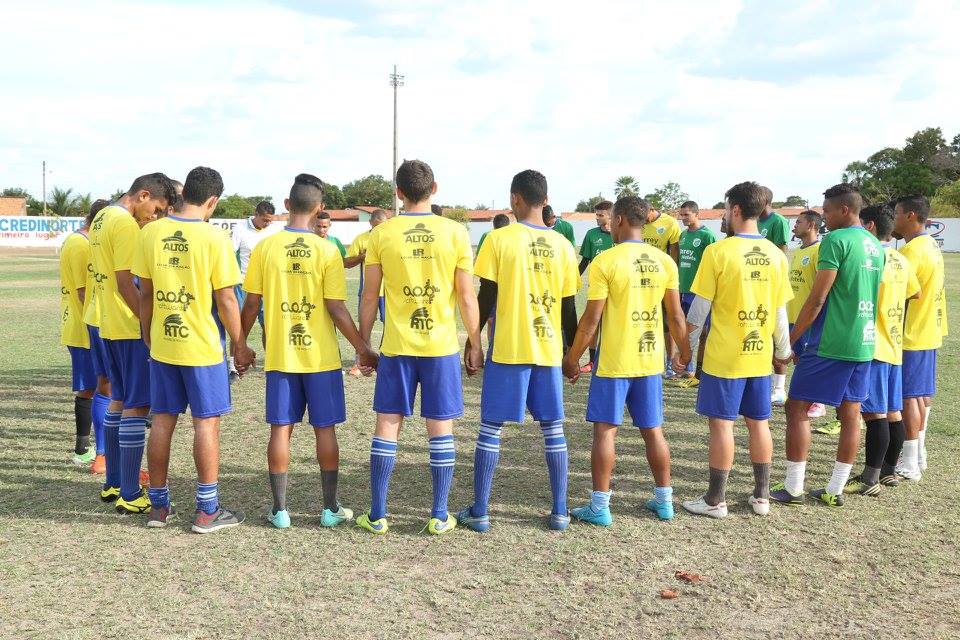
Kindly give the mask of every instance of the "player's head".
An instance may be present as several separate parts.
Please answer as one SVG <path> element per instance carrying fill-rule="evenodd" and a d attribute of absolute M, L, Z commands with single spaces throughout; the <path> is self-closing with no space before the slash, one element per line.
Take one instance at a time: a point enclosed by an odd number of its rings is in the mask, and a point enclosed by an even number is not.
<path fill-rule="evenodd" d="M 184 183 L 182 196 L 184 207 L 196 207 L 202 209 L 206 220 L 212 215 L 223 192 L 224 186 L 221 175 L 215 169 L 200 166 L 193 169 L 188 173 Z"/>
<path fill-rule="evenodd" d="M 793 230 L 793 236 L 802 240 L 808 239 L 812 240 L 818 236 L 823 223 L 822 215 L 812 210 L 805 210 L 799 214 L 795 222 Z"/>
<path fill-rule="evenodd" d="M 548 204 L 543 207 L 542 214 L 542 220 L 544 225 L 548 227 L 552 227 L 556 222 L 556 215 L 551 205 Z"/>
<path fill-rule="evenodd" d="M 764 207 L 765 211 L 772 211 L 773 194 L 772 190 L 768 187 L 765 186 L 761 186 L 765 197 L 765 203 Z"/>
<path fill-rule="evenodd" d="M 824 192 L 823 216 L 828 230 L 833 230 L 858 224 L 859 213 L 863 207 L 863 200 L 857 188 L 848 183 L 841 183 L 831 187 Z"/>
<path fill-rule="evenodd" d="M 296 176 L 285 203 L 287 210 L 294 215 L 315 215 L 322 210 L 323 206 L 324 189 L 322 181 L 314 175 L 303 173 Z"/>
<path fill-rule="evenodd" d="M 547 180 L 543 174 L 535 170 L 528 169 L 520 172 L 513 177 L 510 188 L 510 197 L 511 209 L 515 215 L 525 218 L 525 214 L 530 211 L 542 211 L 543 206 L 547 205 L 548 193 Z M 542 215 L 538 216 L 542 219 Z"/>
<path fill-rule="evenodd" d="M 603 200 L 594 206 L 594 211 L 597 225 L 602 231 L 609 232 L 611 223 L 611 216 L 614 205 L 613 203 L 607 200 Z"/>
<path fill-rule="evenodd" d="M 315 232 L 322 238 L 327 238 L 331 227 L 332 223 L 329 213 L 325 211 L 320 211 L 317 216 L 315 226 Z"/>
<path fill-rule="evenodd" d="M 140 176 L 135 179 L 127 193 L 122 199 L 127 208 L 141 227 L 154 220 L 172 204 L 178 198 L 172 182 L 165 174 L 158 172 Z"/>
<path fill-rule="evenodd" d="M 431 212 L 435 215 L 439 216 L 443 216 L 443 208 L 439 205 L 435 204 L 431 204 Z"/>
<path fill-rule="evenodd" d="M 864 207 L 859 214 L 860 223 L 869 231 L 881 241 L 887 241 L 891 238 L 894 227 L 895 209 L 888 202 Z"/>
<path fill-rule="evenodd" d="M 386 212 L 382 209 L 376 209 L 371 212 L 369 220 L 370 227 L 373 228 L 377 226 L 387 220 L 388 216 Z"/>
<path fill-rule="evenodd" d="M 725 192 L 727 227 L 727 232 L 737 233 L 740 221 L 747 220 L 756 220 L 765 210 L 768 200 L 767 194 L 769 190 L 753 181 L 747 181 L 735 185 Z"/>
<path fill-rule="evenodd" d="M 255 226 L 261 229 L 271 224 L 275 218 L 275 207 L 272 202 L 264 200 L 260 202 L 256 205 L 253 217 Z"/>
<path fill-rule="evenodd" d="M 689 200 L 681 204 L 679 211 L 679 217 L 682 223 L 689 228 L 696 226 L 699 221 L 699 208 L 696 202 Z"/>
<path fill-rule="evenodd" d="M 626 196 L 618 199 L 612 209 L 612 227 L 611 232 L 615 242 L 620 242 L 628 230 L 642 228 L 647 221 L 647 216 L 652 207 L 649 202 L 636 196 Z"/>
<path fill-rule="evenodd" d="M 928 199 L 921 195 L 912 195 L 898 198 L 895 205 L 895 214 L 894 237 L 901 239 L 908 236 L 912 237 L 922 232 L 925 227 L 930 211 L 930 204 Z"/>
<path fill-rule="evenodd" d="M 396 179 L 397 195 L 405 204 L 405 209 L 409 210 L 407 204 L 413 205 L 423 203 L 428 203 L 431 197 L 437 190 L 434 174 L 430 166 L 421 160 L 405 160 L 397 170 Z"/>
<path fill-rule="evenodd" d="M 496 215 L 495 215 L 492 221 L 493 227 L 494 229 L 498 229 L 510 225 L 510 217 L 506 214 L 501 213 Z"/>
<path fill-rule="evenodd" d="M 98 212 L 111 203 L 105 199 L 98 199 L 91 204 L 89 211 L 84 220 L 84 227 L 88 227 L 92 222 Z"/>
<path fill-rule="evenodd" d="M 164 217 L 168 215 L 173 215 L 182 212 L 184 204 L 182 196 L 183 188 L 183 183 L 175 179 L 171 179 L 176 195 L 176 198 L 159 217 Z"/>

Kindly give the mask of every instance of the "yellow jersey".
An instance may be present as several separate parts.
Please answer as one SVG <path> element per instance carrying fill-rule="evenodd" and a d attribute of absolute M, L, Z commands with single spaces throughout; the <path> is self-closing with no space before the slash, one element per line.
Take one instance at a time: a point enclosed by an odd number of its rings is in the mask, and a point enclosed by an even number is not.
<path fill-rule="evenodd" d="M 907 303 L 903 342 L 903 350 L 927 350 L 940 348 L 947 331 L 944 266 L 943 256 L 935 240 L 929 234 L 922 234 L 903 245 L 899 252 L 905 257 L 913 268 L 920 285 L 920 297 Z"/>
<path fill-rule="evenodd" d="M 811 291 L 813 283 L 816 277 L 819 248 L 819 240 L 809 246 L 795 249 L 790 253 L 790 283 L 793 293 L 793 297 L 787 304 L 788 323 L 795 323 L 799 314 Z"/>
<path fill-rule="evenodd" d="M 788 274 L 789 269 L 785 253 L 762 236 L 742 234 L 723 239 L 707 247 L 691 289 L 693 293 L 712 302 L 711 323 L 706 345 L 703 368 L 706 373 L 721 378 L 745 378 L 769 375 L 772 371 L 773 349 L 772 338 L 778 309 L 785 306 L 793 295 Z"/>
<path fill-rule="evenodd" d="M 664 344 L 662 304 L 666 290 L 679 288 L 679 269 L 670 256 L 653 246 L 639 241 L 626 241 L 604 252 L 592 261 L 589 268 L 588 300 L 606 300 L 600 328 L 598 366 L 597 375 L 604 377 L 635 377 L 659 374 L 664 371 Z"/>
<path fill-rule="evenodd" d="M 117 288 L 116 271 L 131 271 L 138 242 L 140 228 L 130 212 L 120 205 L 109 205 L 98 212 L 91 224 L 88 234 L 94 271 L 95 287 L 99 312 L 100 337 L 112 340 L 139 339 L 141 335 L 139 318 L 128 306 Z"/>
<path fill-rule="evenodd" d="M 85 233 L 78 231 L 67 236 L 61 248 L 59 265 L 61 288 L 60 318 L 61 322 L 61 345 L 85 348 L 90 348 L 88 331 L 83 319 L 83 307 L 77 293 L 80 288 L 85 289 L 85 301 L 91 290 L 87 289 L 90 260 L 90 243 Z"/>
<path fill-rule="evenodd" d="M 224 356 L 219 330 L 213 315 L 214 291 L 234 286 L 240 282 L 240 272 L 230 240 L 220 229 L 201 220 L 176 217 L 171 215 L 149 224 L 142 229 L 132 271 L 142 279 L 151 279 L 153 288 L 153 306 L 150 335 L 151 346 L 150 355 L 156 361 L 179 366 L 210 366 L 223 362 Z"/>
<path fill-rule="evenodd" d="M 647 222 L 642 229 L 642 235 L 644 242 L 657 248 L 663 252 L 667 252 L 669 244 L 678 244 L 683 230 L 681 223 L 670 215 L 665 213 L 660 213 L 659 217 L 652 222 Z"/>
<path fill-rule="evenodd" d="M 581 283 L 574 248 L 564 236 L 548 228 L 520 222 L 489 232 L 477 258 L 474 268 L 476 276 L 498 283 L 492 359 L 501 364 L 530 364 L 542 366 L 560 366 L 562 359 L 561 302 L 564 297 L 576 295 Z"/>
<path fill-rule="evenodd" d="M 885 247 L 886 258 L 878 295 L 876 319 L 876 338 L 874 360 L 900 365 L 902 361 L 904 312 L 907 300 L 920 291 L 920 285 L 913 267 L 903 255 L 891 247 Z"/>
<path fill-rule="evenodd" d="M 371 231 L 365 259 L 365 266 L 377 265 L 381 266 L 385 306 L 385 322 L 381 352 L 388 356 L 400 355 L 434 357 L 458 353 L 460 349 L 456 319 L 455 271 L 460 270 L 471 274 L 473 258 L 468 232 L 465 225 L 431 213 L 409 212 L 390 218 Z"/>
<path fill-rule="evenodd" d="M 338 247 L 307 230 L 287 227 L 279 232 L 257 244 L 251 255 L 243 285 L 245 292 L 262 295 L 266 340 L 265 370 L 289 373 L 311 373 L 336 370 L 342 366 L 335 326 L 325 304 L 325 300 L 346 300 L 345 271 Z"/>

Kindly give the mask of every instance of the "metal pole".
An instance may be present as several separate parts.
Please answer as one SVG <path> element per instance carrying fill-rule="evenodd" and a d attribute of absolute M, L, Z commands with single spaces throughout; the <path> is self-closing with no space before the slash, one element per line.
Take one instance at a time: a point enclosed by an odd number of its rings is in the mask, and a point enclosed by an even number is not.
<path fill-rule="evenodd" d="M 398 163 L 398 87 L 403 86 L 404 76 L 398 74 L 396 65 L 394 65 L 393 72 L 390 76 L 390 82 L 393 88 L 393 170 L 392 174 L 393 198 L 393 204 L 394 215 L 397 215 L 399 211 L 399 201 L 396 194 L 396 175 Z"/>
<path fill-rule="evenodd" d="M 45 159 L 42 163 L 42 170 L 43 174 L 42 179 L 42 187 L 43 195 L 42 193 L 43 205 L 43 215 L 46 216 L 47 214 L 46 188 L 46 164 Z"/>

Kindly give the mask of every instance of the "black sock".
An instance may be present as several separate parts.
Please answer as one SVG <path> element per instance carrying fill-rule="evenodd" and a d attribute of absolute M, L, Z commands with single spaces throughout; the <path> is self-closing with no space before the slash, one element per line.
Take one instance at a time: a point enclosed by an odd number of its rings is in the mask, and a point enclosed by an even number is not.
<path fill-rule="evenodd" d="M 885 459 L 882 466 L 884 476 L 892 474 L 900 456 L 905 438 L 905 428 L 902 420 L 889 422 L 889 443 L 886 452 Z"/>
<path fill-rule="evenodd" d="M 866 447 L 865 462 L 866 467 L 863 479 L 869 483 L 875 483 L 878 479 L 880 469 L 883 463 L 890 444 L 890 429 L 887 417 L 866 421 L 865 449 Z M 868 469 L 871 477 L 866 477 Z"/>
<path fill-rule="evenodd" d="M 286 493 L 288 481 L 287 472 L 281 473 L 269 473 L 269 477 L 273 499 L 273 514 L 286 509 Z"/>
<path fill-rule="evenodd" d="M 322 491 L 323 495 L 324 508 L 334 512 L 338 510 L 337 490 L 338 480 L 338 469 L 332 470 L 321 470 Z"/>
<path fill-rule="evenodd" d="M 597 350 L 593 348 L 589 348 L 588 351 L 589 351 L 589 355 L 590 363 L 594 363 L 596 360 Z"/>
<path fill-rule="evenodd" d="M 710 467 L 709 472 L 710 476 L 708 492 L 705 494 L 704 499 L 707 504 L 711 506 L 715 506 L 725 501 L 725 492 L 727 480 L 730 470 L 721 470 Z"/>
<path fill-rule="evenodd" d="M 76 429 L 75 454 L 82 454 L 86 452 L 89 447 L 89 443 L 92 423 L 92 399 L 88 398 L 83 398 L 79 396 L 75 398 L 75 419 Z"/>
<path fill-rule="evenodd" d="M 771 463 L 752 463 L 755 481 L 755 485 L 753 497 L 759 499 L 769 499 L 769 476 Z"/>

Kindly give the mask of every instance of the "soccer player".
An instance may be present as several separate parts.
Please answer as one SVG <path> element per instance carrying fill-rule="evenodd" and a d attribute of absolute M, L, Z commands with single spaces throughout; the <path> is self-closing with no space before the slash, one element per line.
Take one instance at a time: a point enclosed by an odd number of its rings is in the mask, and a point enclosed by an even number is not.
<path fill-rule="evenodd" d="M 870 369 L 867 398 L 863 401 L 861 408 L 866 427 L 865 447 L 866 457 L 864 469 L 859 475 L 851 478 L 844 487 L 844 493 L 878 496 L 881 490 L 881 477 L 889 486 L 900 484 L 893 471 L 904 441 L 904 429 L 902 421 L 902 380 L 901 376 L 903 320 L 906 301 L 919 295 L 920 286 L 913 268 L 904 256 L 890 246 L 894 222 L 894 208 L 888 204 L 865 207 L 860 213 L 860 223 L 884 245 L 885 263 L 878 294 L 876 321 L 876 348 Z"/>
<path fill-rule="evenodd" d="M 496 214 L 492 220 L 493 230 L 501 228 L 510 224 L 510 219 L 508 215 L 504 214 Z M 478 254 L 484 241 L 490 232 L 491 231 L 486 231 L 481 236 L 478 242 L 477 249 Z"/>
<path fill-rule="evenodd" d="M 575 236 L 573 226 L 568 222 L 557 216 L 553 210 L 552 206 L 548 204 L 543 208 L 543 222 L 545 226 L 559 233 L 563 236 L 568 239 L 572 246 L 576 247 Z"/>
<path fill-rule="evenodd" d="M 542 226 L 542 209 L 548 197 L 546 178 L 535 170 L 525 170 L 513 177 L 510 190 L 511 209 L 518 223 L 491 232 L 473 268 L 480 279 L 480 322 L 484 322 L 496 306 L 496 323 L 481 392 L 481 419 L 474 460 L 474 503 L 458 513 L 458 521 L 474 531 L 487 531 L 490 526 L 488 508 L 494 473 L 499 459 L 501 431 L 505 422 L 523 423 L 527 408 L 541 427 L 553 501 L 547 525 L 554 530 L 564 530 L 570 522 L 567 505 L 568 452 L 563 427 L 564 414 L 561 370 L 563 351 L 561 324 L 572 337 L 576 332 L 575 296 L 580 285 L 574 249 L 564 237 Z M 604 224 L 609 235 L 609 209 L 603 208 Z"/>
<path fill-rule="evenodd" d="M 320 179 L 306 173 L 296 177 L 285 205 L 290 214 L 287 227 L 258 245 L 251 256 L 244 285 L 247 296 L 241 317 L 245 338 L 252 327 L 262 300 L 268 338 L 266 353 L 266 420 L 272 427 L 267 453 L 273 508 L 265 518 L 276 528 L 288 528 L 290 524 L 286 495 L 292 431 L 309 409 L 309 422 L 314 427 L 317 460 L 320 466 L 324 507 L 320 519 L 321 526 L 332 527 L 352 519 L 353 513 L 339 504 L 337 497 L 339 454 L 335 425 L 346 420 L 345 398 L 337 329 L 352 343 L 367 375 L 376 366 L 376 357 L 360 335 L 345 305 L 346 289 L 342 257 L 334 245 L 310 234 L 318 214 L 322 214 L 324 187 Z"/>
<path fill-rule="evenodd" d="M 275 218 L 275 207 L 270 201 L 262 201 L 256 205 L 254 215 L 235 226 L 232 231 L 232 243 L 240 270 L 241 283 L 245 276 L 250 256 L 257 244 L 282 228 L 280 225 L 273 225 Z M 235 294 L 239 307 L 244 305 L 244 293 L 242 285 L 238 284 L 235 288 Z M 237 372 L 231 355 L 228 359 L 228 364 L 231 375 L 235 376 Z M 264 317 L 261 309 L 258 319 L 262 330 L 264 326 Z M 266 347 L 266 334 L 262 333 L 262 345 Z"/>
<path fill-rule="evenodd" d="M 684 315 L 688 313 L 694 297 L 690 289 L 700 264 L 704 250 L 710 245 L 717 241 L 717 237 L 699 218 L 699 207 L 694 201 L 685 201 L 680 208 L 680 220 L 686 229 L 681 233 L 678 244 L 678 267 L 680 300 Z M 697 386 L 699 382 L 695 375 L 697 363 L 702 363 L 703 351 L 706 342 L 701 339 L 696 361 L 691 358 L 687 367 L 685 379 L 680 382 L 680 387 L 687 388 Z"/>
<path fill-rule="evenodd" d="M 140 297 L 132 271 L 141 225 L 153 220 L 177 199 L 171 180 L 160 172 L 138 177 L 127 192 L 114 204 L 101 209 L 91 224 L 89 236 L 99 310 L 99 332 L 104 344 L 111 387 L 111 400 L 104 418 L 106 471 L 106 481 L 100 493 L 101 501 L 116 502 L 116 510 L 122 514 L 142 514 L 150 510 L 150 501 L 140 482 L 140 469 L 145 441 L 146 424 L 151 392 L 148 348 L 141 336 Z"/>
<path fill-rule="evenodd" d="M 860 225 L 861 195 L 850 184 L 839 184 L 825 191 L 823 209 L 827 228 L 831 231 L 820 241 L 816 278 L 791 332 L 791 343 L 795 343 L 807 333 L 807 343 L 797 362 L 786 402 L 786 479 L 771 494 L 771 499 L 784 504 L 802 504 L 805 498 L 804 477 L 810 441 L 809 410 L 814 402 L 837 408 L 841 429 L 835 465 L 826 489 L 811 490 L 811 497 L 833 507 L 843 506 L 843 489 L 848 479 L 859 445 L 861 402 L 867 397 L 870 367 L 876 345 L 876 312 L 878 292 L 885 261 L 883 249 L 877 239 Z"/>
<path fill-rule="evenodd" d="M 433 504 L 426 530 L 435 536 L 450 533 L 458 522 L 446 509 L 454 468 L 453 420 L 463 415 L 462 386 L 455 310 L 457 306 L 471 345 L 465 356 L 466 371 L 473 375 L 482 365 L 478 313 L 472 275 L 473 261 L 468 232 L 462 224 L 431 213 L 430 201 L 437 188 L 432 169 L 421 160 L 406 160 L 396 173 L 397 195 L 403 203 L 403 212 L 371 231 L 365 259 L 366 288 L 360 306 L 360 333 L 368 344 L 378 306 L 378 292 L 383 284 L 387 309 L 374 395 L 377 424 L 371 447 L 371 509 L 357 518 L 358 526 L 377 535 L 387 533 L 387 492 L 396 457 L 398 436 L 404 419 L 412 415 L 417 386 L 421 387 L 421 415 L 425 418 L 429 441 Z"/>
<path fill-rule="evenodd" d="M 370 215 L 369 222 L 370 230 L 359 234 L 351 244 L 344 259 L 345 268 L 351 268 L 360 265 L 360 279 L 358 291 L 358 309 L 363 296 L 365 272 L 364 262 L 370 238 L 373 230 L 388 219 L 387 213 L 381 209 L 375 209 Z M 381 323 L 385 323 L 385 302 L 382 284 L 378 298 L 379 319 Z M 356 361 L 349 371 L 349 375 L 356 376 L 362 375 L 359 365 Z"/>
<path fill-rule="evenodd" d="M 332 221 L 328 212 L 324 211 L 320 211 L 313 222 L 316 234 L 320 237 L 334 244 L 341 256 L 341 259 L 345 259 L 347 254 L 346 249 L 338 238 L 328 234 L 332 225 Z M 292 226 L 288 223 L 288 227 Z"/>
<path fill-rule="evenodd" d="M 573 344 L 563 361 L 563 374 L 574 383 L 580 375 L 579 358 L 600 329 L 597 369 L 591 380 L 587 404 L 586 420 L 594 423 L 593 446 L 591 457 L 593 488 L 590 504 L 571 510 L 571 516 L 583 521 L 603 526 L 612 525 L 610 480 L 615 462 L 615 435 L 623 420 L 624 404 L 628 408 L 635 427 L 640 428 L 655 483 L 654 496 L 645 505 L 661 519 L 670 520 L 674 515 L 670 477 L 670 451 L 662 432 L 663 412 L 662 383 L 664 344 L 662 340 L 660 315 L 665 304 L 673 337 L 681 347 L 678 362 L 684 365 L 691 359 L 685 319 L 680 302 L 677 266 L 668 254 L 643 242 L 643 232 L 649 205 L 645 200 L 631 196 L 618 199 L 613 208 L 612 234 L 617 245 L 596 258 L 590 265 L 587 307 L 581 318 Z"/>
<path fill-rule="evenodd" d="M 581 259 L 578 269 L 580 274 L 584 273 L 592 260 L 599 254 L 613 246 L 612 236 L 610 230 L 610 216 L 613 206 L 612 202 L 604 200 L 595 205 L 594 210 L 597 226 L 587 231 L 582 242 L 580 251 Z M 589 347 L 589 361 L 581 367 L 581 373 L 592 373 L 597 353 L 595 343 Z"/>
<path fill-rule="evenodd" d="M 700 499 L 682 502 L 682 506 L 691 513 L 717 518 L 727 517 L 726 483 L 734 461 L 733 423 L 742 415 L 749 431 L 749 447 L 754 476 L 754 489 L 747 501 L 756 515 L 769 514 L 769 474 L 772 457 L 772 442 L 769 428 L 770 406 L 770 378 L 772 355 L 783 358 L 790 355 L 789 336 L 785 305 L 792 295 L 787 274 L 788 267 L 785 255 L 758 233 L 757 220 L 763 211 L 765 194 L 756 182 L 744 182 L 734 186 L 725 193 L 727 226 L 735 235 L 712 244 L 704 252 L 691 290 L 695 295 L 688 317 L 691 344 L 696 344 L 708 314 L 710 321 L 696 407 L 696 412 L 708 418 L 710 431 L 709 452 L 709 490 Z"/>
<path fill-rule="evenodd" d="M 932 397 L 936 390 L 936 363 L 937 353 L 947 332 L 946 302 L 944 286 L 944 261 L 937 243 L 925 230 L 930 208 L 928 200 L 922 196 L 911 196 L 898 199 L 896 206 L 894 236 L 906 242 L 899 250 L 914 269 L 920 284 L 920 297 L 907 304 L 903 337 L 903 417 L 905 437 L 900 463 L 897 467 L 897 474 L 903 478 L 918 481 L 927 465 L 925 438 Z"/>
<path fill-rule="evenodd" d="M 143 336 L 150 349 L 150 402 L 154 413 L 147 454 L 150 476 L 148 528 L 164 528 L 175 514 L 169 497 L 168 474 L 171 440 L 180 415 L 189 405 L 193 424 L 193 455 L 197 470 L 196 513 L 192 528 L 195 533 L 209 533 L 241 524 L 244 513 L 227 509 L 218 503 L 219 435 L 221 416 L 231 410 L 229 378 L 219 331 L 210 311 L 215 301 L 224 328 L 231 338 L 236 366 L 241 373 L 252 363 L 253 353 L 242 340 L 238 305 L 233 291 L 239 277 L 239 269 L 228 238 L 217 227 L 204 223 L 213 213 L 224 188 L 220 173 L 207 167 L 196 167 L 189 172 L 184 183 L 182 211 L 168 215 L 141 231 L 132 270 L 140 279 L 140 320 Z"/>

